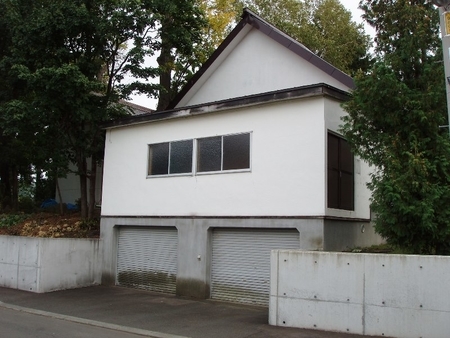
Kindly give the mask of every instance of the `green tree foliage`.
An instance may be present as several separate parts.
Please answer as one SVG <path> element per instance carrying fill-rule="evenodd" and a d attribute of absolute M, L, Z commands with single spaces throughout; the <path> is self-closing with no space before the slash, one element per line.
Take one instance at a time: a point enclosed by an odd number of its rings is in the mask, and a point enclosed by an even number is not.
<path fill-rule="evenodd" d="M 11 187 L 10 178 L 16 183 L 21 166 L 29 170 L 30 163 L 54 176 L 63 177 L 68 171 L 69 162 L 75 163 L 80 180 L 82 217 L 91 217 L 94 205 L 96 163 L 102 156 L 104 132 L 99 128 L 102 122 L 123 114 L 126 110 L 118 102 L 135 91 L 156 97 L 161 86 L 147 81 L 165 72 L 166 63 L 160 63 L 162 71 L 157 67 L 145 66 L 145 59 L 161 52 L 182 56 L 191 53 L 191 46 L 199 39 L 199 28 L 203 19 L 193 1 L 184 1 L 182 5 L 174 0 L 2 0 L 0 4 L 2 14 L 0 21 L 0 64 L 0 73 L 4 81 L 0 84 L 0 145 L 2 152 L 0 176 L 2 190 L 19 191 Z M 130 83 L 123 83 L 124 76 L 130 76 L 135 80 Z M 166 40 L 171 44 L 169 49 L 164 44 Z M 92 159 L 92 166 L 88 166 L 88 158 Z M 88 193 L 91 203 L 88 207 Z M 11 196 L 13 201 L 18 196 Z"/>
<path fill-rule="evenodd" d="M 162 110 L 166 109 L 170 102 L 192 74 L 192 71 L 200 64 L 197 56 L 198 47 L 201 43 L 201 34 L 207 23 L 203 12 L 195 0 L 187 0 L 181 1 L 153 0 L 153 9 L 155 12 L 160 26 L 157 37 L 160 42 L 159 55 L 157 59 L 159 67 L 159 93 L 157 110 Z"/>
<path fill-rule="evenodd" d="M 282 0 L 278 1 L 264 0 L 241 0 L 241 6 L 250 8 L 275 26 L 306 46 L 317 55 L 343 71 L 352 75 L 359 69 L 367 69 L 370 64 L 370 58 L 367 53 L 370 46 L 370 37 L 365 34 L 363 26 L 352 21 L 351 14 L 338 0 Z"/>
<path fill-rule="evenodd" d="M 376 215 L 376 231 L 394 245 L 412 253 L 435 254 L 450 254 L 450 146 L 448 130 L 438 127 L 447 124 L 447 114 L 441 44 L 439 36 L 439 19 L 437 9 L 425 0 L 365 0 L 361 2 L 367 20 L 376 30 L 376 44 L 377 62 L 366 75 L 361 73 L 356 77 L 356 87 L 351 100 L 343 105 L 348 114 L 343 129 L 345 136 L 353 146 L 355 153 L 372 165 L 374 169 L 369 187 L 372 191 L 372 208 Z"/>

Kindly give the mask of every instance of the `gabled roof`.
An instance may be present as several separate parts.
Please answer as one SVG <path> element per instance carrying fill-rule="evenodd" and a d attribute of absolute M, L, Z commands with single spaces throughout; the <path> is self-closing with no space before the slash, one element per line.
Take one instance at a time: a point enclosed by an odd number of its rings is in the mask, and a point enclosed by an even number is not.
<path fill-rule="evenodd" d="M 305 46 L 289 36 L 254 13 L 246 8 L 243 12 L 242 19 L 233 30 L 211 56 L 188 82 L 180 92 L 169 105 L 167 109 L 174 109 L 199 80 L 220 57 L 226 48 L 231 45 L 236 37 L 244 30 L 247 25 L 251 26 L 304 59 L 336 80 L 350 88 L 354 88 L 354 82 L 351 77 L 313 53 Z"/>
<path fill-rule="evenodd" d="M 130 111 L 132 115 L 137 115 L 154 113 L 155 111 L 155 110 L 139 105 L 133 103 L 129 101 L 121 100 L 120 99 L 120 103 L 130 108 Z"/>

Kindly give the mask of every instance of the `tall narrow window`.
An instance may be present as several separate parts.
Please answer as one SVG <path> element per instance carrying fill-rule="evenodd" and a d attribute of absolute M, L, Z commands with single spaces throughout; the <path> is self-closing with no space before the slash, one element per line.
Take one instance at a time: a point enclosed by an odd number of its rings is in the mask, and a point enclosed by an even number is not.
<path fill-rule="evenodd" d="M 149 170 L 148 175 L 162 175 L 168 173 L 169 153 L 169 143 L 161 143 L 157 144 L 153 144 L 149 146 Z"/>
<path fill-rule="evenodd" d="M 328 174 L 328 207 L 332 208 L 348 210 L 354 210 L 354 159 L 347 141 L 331 133 L 328 133 L 328 154 L 327 158 Z"/>
<path fill-rule="evenodd" d="M 211 137 L 197 140 L 198 146 L 198 150 L 197 157 L 198 155 L 197 167 L 197 171 L 202 172 L 217 171 L 221 171 L 221 164 L 222 142 L 222 137 Z"/>
<path fill-rule="evenodd" d="M 179 174 L 192 173 L 192 167 L 193 140 L 185 140 L 183 141 L 168 142 L 149 145 L 149 153 L 148 176 L 158 175 Z"/>
<path fill-rule="evenodd" d="M 213 137 L 198 139 L 197 144 L 197 172 L 203 172 L 250 169 L 250 133 L 245 133 L 243 134 L 239 134 Z"/>
<path fill-rule="evenodd" d="M 225 136 L 223 138 L 223 170 L 228 170 L 250 168 L 250 134 L 241 134 Z"/>

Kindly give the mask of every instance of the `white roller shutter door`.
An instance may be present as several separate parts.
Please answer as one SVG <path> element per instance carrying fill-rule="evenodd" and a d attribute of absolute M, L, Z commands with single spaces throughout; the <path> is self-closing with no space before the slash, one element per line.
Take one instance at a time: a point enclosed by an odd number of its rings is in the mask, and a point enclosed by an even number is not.
<path fill-rule="evenodd" d="M 177 252 L 178 236 L 176 227 L 130 227 L 124 226 L 119 228 L 117 259 L 117 284 L 123 286 L 175 294 L 176 289 L 177 261 Z"/>
<path fill-rule="evenodd" d="M 212 262 L 211 285 L 211 298 L 221 300 L 267 306 L 269 301 L 270 283 L 270 250 L 275 249 L 299 249 L 299 232 L 295 229 L 214 229 L 212 236 Z"/>

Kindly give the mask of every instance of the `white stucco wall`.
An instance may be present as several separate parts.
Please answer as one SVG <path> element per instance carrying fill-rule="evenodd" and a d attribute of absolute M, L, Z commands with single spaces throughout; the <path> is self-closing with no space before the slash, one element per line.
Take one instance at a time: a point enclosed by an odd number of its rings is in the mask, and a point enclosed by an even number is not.
<path fill-rule="evenodd" d="M 207 79 L 203 78 L 201 87 L 197 86 L 190 91 L 178 105 L 178 107 L 198 104 L 271 91 L 319 83 L 326 83 L 342 90 L 348 90 L 349 88 L 296 54 L 256 29 L 252 29 L 248 34 L 246 30 L 240 34 L 247 34 L 236 46 L 231 45 L 227 48 L 234 48 L 231 52 L 227 50 L 223 53 L 229 53 L 225 59 L 216 60 L 212 67 L 214 69 Z"/>
<path fill-rule="evenodd" d="M 189 117 L 108 130 L 106 137 L 102 215 L 117 216 L 145 215 L 150 216 L 323 216 L 326 212 L 325 178 L 326 154 L 326 129 L 323 111 L 324 107 L 324 97 L 294 100 L 199 116 Z M 147 177 L 148 144 L 236 133 L 251 132 L 251 172 L 246 172 L 174 177 Z M 357 210 L 349 213 L 349 217 L 367 217 Z"/>
<path fill-rule="evenodd" d="M 0 236 L 0 286 L 39 293 L 101 284 L 101 255 L 98 239 L 34 238 L 15 236 Z"/>
<path fill-rule="evenodd" d="M 448 336 L 450 331 L 450 294 L 448 290 L 450 279 L 450 257 L 438 256 L 363 254 L 274 250 L 271 255 L 271 284 L 269 314 L 269 324 L 273 325 L 343 332 L 356 334 L 405 338 L 416 337 L 439 338 Z"/>
<path fill-rule="evenodd" d="M 257 216 L 320 215 L 324 214 L 324 137 L 323 98 L 296 100 L 224 112 L 116 129 L 107 130 L 104 172 L 102 215 L 151 215 L 190 216 Z M 251 172 L 172 177 L 147 178 L 148 144 L 161 142 L 230 134 L 241 132 L 251 132 Z"/>

